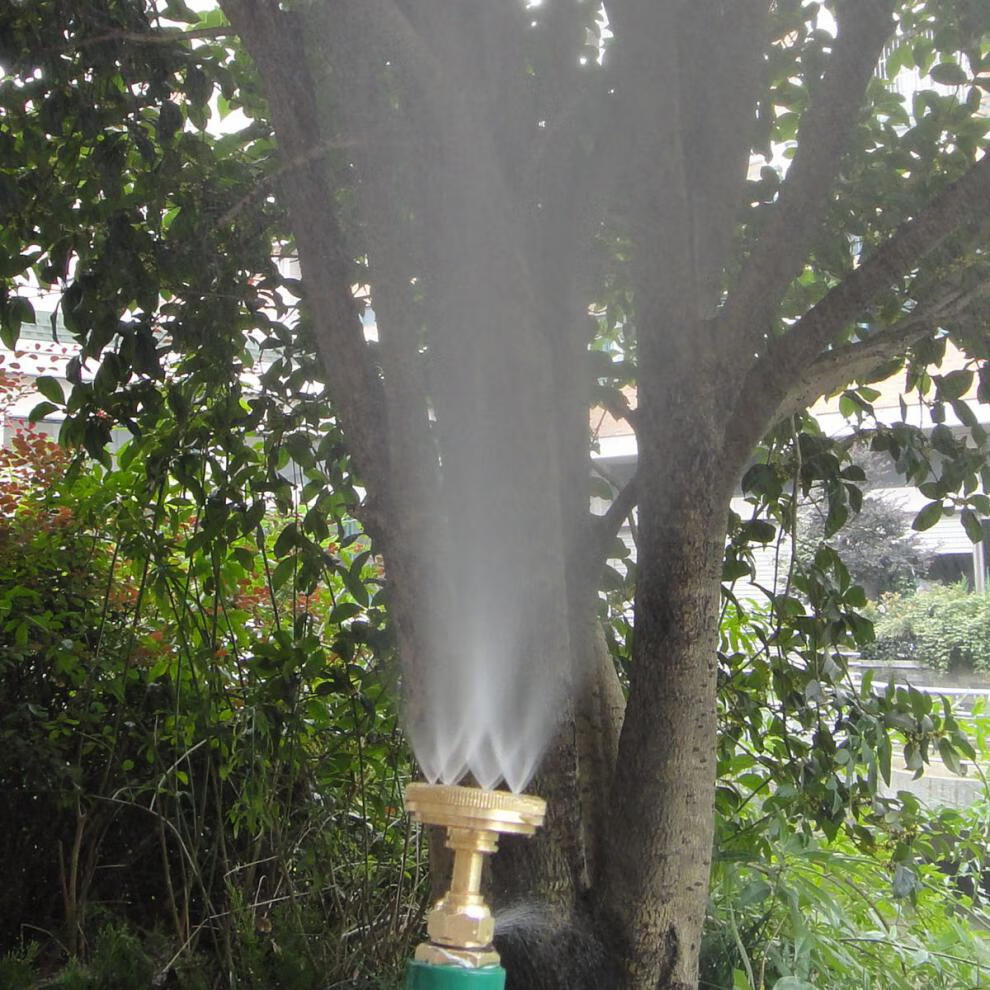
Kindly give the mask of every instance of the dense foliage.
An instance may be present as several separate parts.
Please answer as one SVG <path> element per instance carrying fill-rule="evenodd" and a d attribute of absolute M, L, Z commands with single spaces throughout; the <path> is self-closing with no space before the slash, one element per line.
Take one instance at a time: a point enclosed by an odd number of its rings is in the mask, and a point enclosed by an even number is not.
<path fill-rule="evenodd" d="M 876 639 L 864 648 L 864 656 L 877 661 L 914 660 L 939 671 L 990 671 L 990 595 L 971 593 L 964 584 L 936 586 L 910 594 L 892 594 L 884 596 L 872 613 Z"/>
<path fill-rule="evenodd" d="M 4 645 L 0 675 L 0 764 L 9 859 L 0 911 L 10 934 L 0 976 L 10 990 L 45 986 L 62 990 L 138 990 L 166 978 L 191 990 L 212 986 L 218 972 L 240 987 L 393 987 L 422 910 L 423 850 L 401 815 L 399 790 L 409 771 L 382 670 L 390 644 L 381 634 L 376 571 L 360 540 L 325 547 L 348 571 L 307 596 L 293 587 L 299 549 L 274 548 L 264 533 L 286 531 L 270 513 L 221 552 L 192 543 L 203 526 L 194 500 L 178 485 L 167 486 L 152 507 L 137 498 L 147 484 L 144 467 L 125 453 L 111 469 L 71 457 L 41 434 L 25 430 L 4 453 L 4 510 L 0 525 L 0 614 Z M 983 873 L 990 868 L 985 804 L 962 814 L 926 815 L 909 796 L 880 799 L 875 780 L 888 775 L 893 746 L 908 744 L 928 718 L 932 746 L 949 742 L 972 755 L 963 728 L 987 756 L 985 726 L 960 726 L 926 699 L 900 689 L 886 699 L 846 689 L 835 665 L 805 680 L 805 704 L 775 697 L 792 675 L 773 643 L 771 615 L 729 606 L 723 618 L 723 697 L 718 854 L 702 968 L 703 985 L 737 990 L 884 987 L 911 989 L 976 985 L 990 967 L 990 955 L 970 926 L 981 919 Z M 846 727 L 828 746 L 825 719 L 837 714 Z M 800 722 L 815 710 L 814 747 Z"/>
<path fill-rule="evenodd" d="M 958 773 L 988 763 L 987 718 L 979 706 L 970 720 L 955 716 L 949 704 L 905 686 L 876 687 L 869 675 L 854 685 L 839 655 L 808 667 L 803 698 L 795 692 L 792 667 L 775 645 L 782 631 L 765 608 L 728 606 L 722 622 L 722 699 L 717 848 L 700 986 L 732 988 L 904 988 L 980 986 L 990 959 L 982 934 L 990 892 L 990 790 L 967 810 L 927 810 L 911 793 L 891 789 L 891 766 L 902 764 L 919 776 L 935 752 Z"/>
<path fill-rule="evenodd" d="M 921 862 L 890 872 L 880 856 L 868 856 L 844 842 L 803 842 L 783 828 L 772 837 L 766 854 L 759 857 L 737 843 L 719 851 L 715 872 L 713 907 L 703 959 L 701 986 L 741 990 L 856 990 L 866 987 L 888 990 L 956 990 L 983 985 L 990 966 L 990 952 L 979 926 L 986 922 L 986 912 L 974 911 L 967 896 L 960 895 L 956 881 L 933 864 Z M 986 826 L 986 808 L 973 816 L 975 828 Z M 952 848 L 943 836 L 943 847 Z"/>
<path fill-rule="evenodd" d="M 215 538 L 216 503 L 202 507 L 182 484 L 150 481 L 145 457 L 131 448 L 109 469 L 69 455 L 42 434 L 25 430 L 5 452 L 0 540 L 0 776 L 6 879 L 0 903 L 5 950 L 43 945 L 23 981 L 8 967 L 4 987 L 30 986 L 65 953 L 76 960 L 53 986 L 142 988 L 174 971 L 184 987 L 210 986 L 222 970 L 236 986 L 310 988 L 320 980 L 375 986 L 401 963 L 421 906 L 422 852 L 401 811 L 401 789 L 409 774 L 408 757 L 398 738 L 386 667 L 389 653 L 376 564 L 355 534 L 324 544 L 320 586 L 303 588 L 301 550 L 287 538 L 307 508 L 296 502 L 289 517 L 262 513 L 226 523 L 223 542 Z"/>

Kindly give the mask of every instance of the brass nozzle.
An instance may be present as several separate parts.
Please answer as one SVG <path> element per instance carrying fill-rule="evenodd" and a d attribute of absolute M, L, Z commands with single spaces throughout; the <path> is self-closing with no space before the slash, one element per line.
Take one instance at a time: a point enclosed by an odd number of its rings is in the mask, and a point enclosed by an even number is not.
<path fill-rule="evenodd" d="M 480 892 L 484 856 L 496 852 L 499 833 L 532 835 L 544 821 L 546 802 L 539 797 L 460 786 L 412 783 L 405 790 L 405 808 L 415 819 L 426 824 L 445 826 L 447 830 L 446 846 L 455 854 L 450 889 L 437 903 L 428 915 L 427 928 L 430 940 L 417 946 L 415 958 L 422 962 L 475 968 L 498 964 L 499 957 L 493 946 L 494 919 Z"/>

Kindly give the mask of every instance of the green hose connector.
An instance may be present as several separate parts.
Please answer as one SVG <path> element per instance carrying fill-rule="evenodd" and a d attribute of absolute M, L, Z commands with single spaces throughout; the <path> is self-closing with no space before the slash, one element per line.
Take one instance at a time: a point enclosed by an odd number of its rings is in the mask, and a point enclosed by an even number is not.
<path fill-rule="evenodd" d="M 479 968 L 438 965 L 417 961 L 410 961 L 407 966 L 405 986 L 404 990 L 505 990 L 506 971 L 500 966 L 487 966 Z"/>

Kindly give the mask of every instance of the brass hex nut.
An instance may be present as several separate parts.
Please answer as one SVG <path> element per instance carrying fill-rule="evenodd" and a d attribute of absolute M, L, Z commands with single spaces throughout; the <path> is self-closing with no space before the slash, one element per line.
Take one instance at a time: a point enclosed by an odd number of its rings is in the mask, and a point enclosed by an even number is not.
<path fill-rule="evenodd" d="M 454 904 L 444 899 L 435 906 L 428 916 L 427 929 L 431 940 L 439 944 L 463 948 L 482 948 L 490 945 L 493 941 L 495 926 L 494 919 L 488 907 L 484 903 L 472 904 Z"/>
<path fill-rule="evenodd" d="M 463 968 L 481 968 L 500 965 L 500 956 L 493 948 L 481 949 L 460 949 L 427 942 L 417 946 L 415 953 L 415 960 L 437 966 L 455 966 Z"/>

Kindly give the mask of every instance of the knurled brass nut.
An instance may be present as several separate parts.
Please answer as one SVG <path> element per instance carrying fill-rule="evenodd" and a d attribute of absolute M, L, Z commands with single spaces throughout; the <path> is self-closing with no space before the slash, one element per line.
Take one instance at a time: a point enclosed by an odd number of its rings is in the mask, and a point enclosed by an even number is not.
<path fill-rule="evenodd" d="M 543 823 L 546 811 L 546 802 L 539 797 L 496 790 L 488 790 L 457 785 L 442 785 L 414 782 L 406 786 L 404 802 L 406 809 L 416 820 L 429 824 L 494 832 L 532 835 Z"/>
<path fill-rule="evenodd" d="M 447 945 L 469 948 L 489 946 L 493 940 L 495 927 L 494 918 L 486 905 L 466 906 L 458 906 L 448 905 L 441 901 L 428 915 L 427 928 L 430 937 L 433 941 Z"/>

